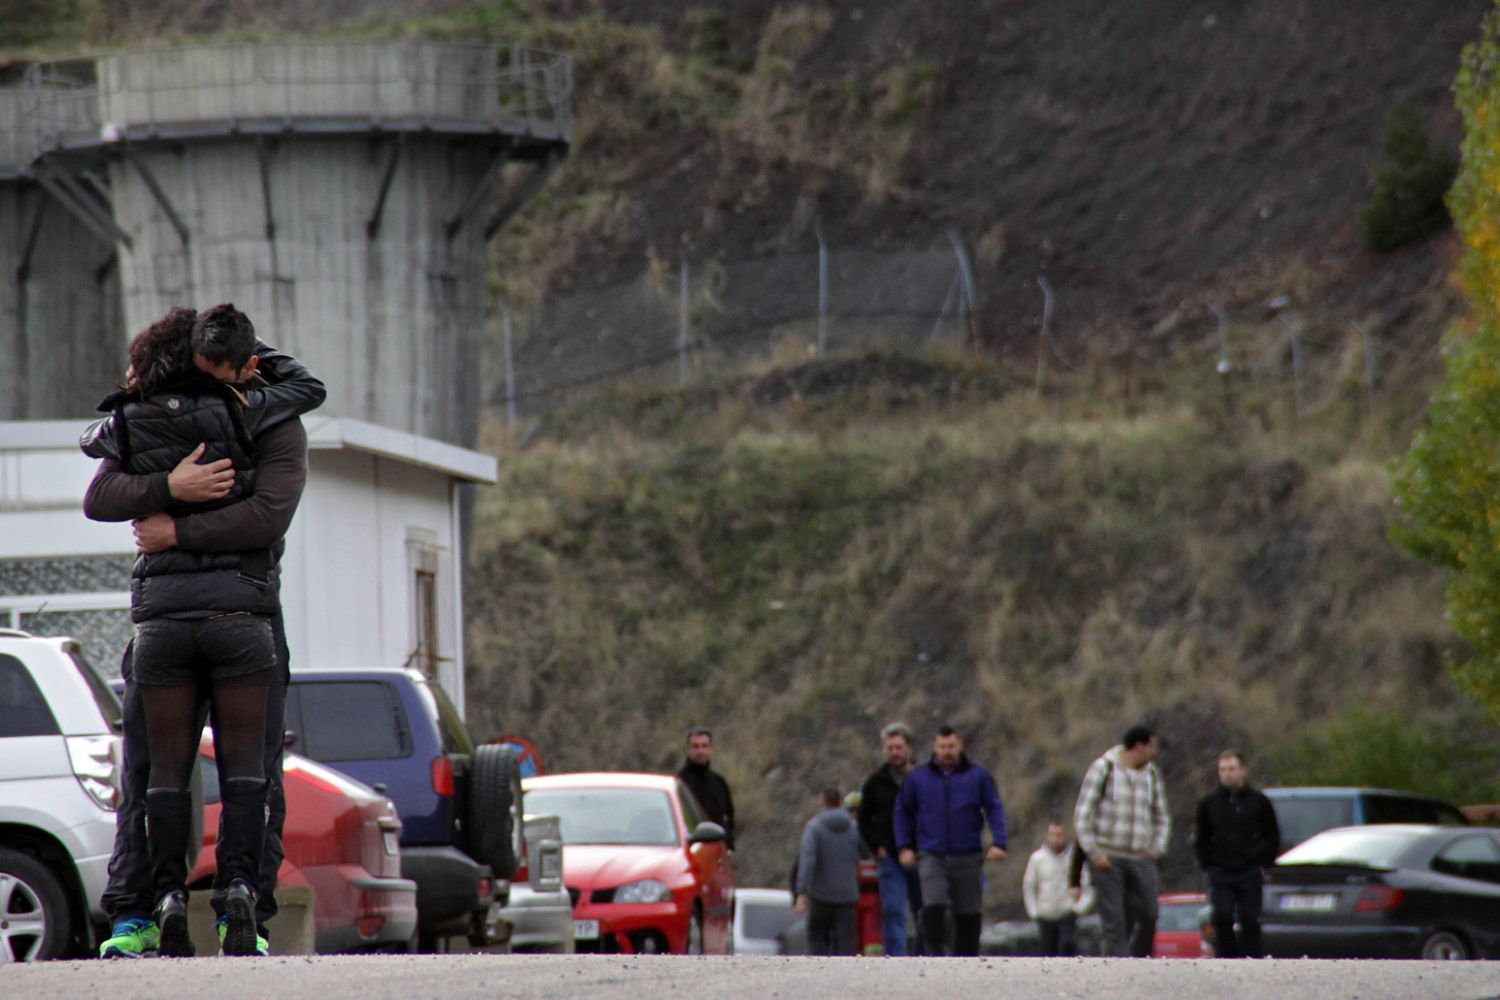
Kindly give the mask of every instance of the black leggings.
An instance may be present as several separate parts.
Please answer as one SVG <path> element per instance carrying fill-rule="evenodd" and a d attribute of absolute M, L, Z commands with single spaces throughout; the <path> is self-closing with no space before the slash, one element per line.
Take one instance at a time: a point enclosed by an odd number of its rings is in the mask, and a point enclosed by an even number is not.
<path fill-rule="evenodd" d="M 139 689 L 145 714 L 150 764 L 149 789 L 187 790 L 201 737 L 201 693 L 197 684 L 166 685 L 140 684 Z M 212 681 L 210 686 L 216 730 L 220 772 L 227 779 L 239 778 L 264 779 L 265 705 L 272 670 L 264 669 Z"/>

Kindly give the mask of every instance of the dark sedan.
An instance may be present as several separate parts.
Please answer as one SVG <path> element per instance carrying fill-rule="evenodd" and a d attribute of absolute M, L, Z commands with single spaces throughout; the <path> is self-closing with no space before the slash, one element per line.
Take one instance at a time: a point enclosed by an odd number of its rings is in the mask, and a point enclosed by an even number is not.
<path fill-rule="evenodd" d="M 1266 949 L 1272 956 L 1363 957 L 1455 959 L 1500 957 L 1500 830 L 1412 824 L 1337 828 L 1319 833 L 1280 857 L 1267 875 L 1264 893 L 1263 931 Z"/>

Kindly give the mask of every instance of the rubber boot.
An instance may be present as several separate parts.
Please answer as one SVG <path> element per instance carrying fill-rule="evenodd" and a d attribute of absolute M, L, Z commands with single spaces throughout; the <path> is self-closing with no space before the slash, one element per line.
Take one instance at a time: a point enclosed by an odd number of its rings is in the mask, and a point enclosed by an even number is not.
<path fill-rule="evenodd" d="M 921 925 L 925 955 L 942 957 L 947 953 L 945 946 L 946 938 L 946 906 L 926 906 L 921 913 Z"/>
<path fill-rule="evenodd" d="M 221 896 L 216 888 L 215 908 L 225 920 L 226 928 L 223 940 L 223 954 L 228 955 L 258 955 L 256 943 L 255 905 L 257 898 L 254 888 L 263 850 L 266 815 L 265 810 L 267 781 L 255 778 L 230 778 L 225 781 L 221 790 L 222 816 L 221 837 L 217 846 L 218 873 L 214 885 L 226 887 Z"/>
<path fill-rule="evenodd" d="M 187 928 L 188 895 L 186 890 L 187 856 L 191 834 L 191 797 L 189 791 L 157 788 L 146 791 L 146 812 L 148 845 L 153 885 L 159 901 L 154 916 L 160 932 L 159 955 L 166 957 L 191 957 L 195 952 Z"/>
<path fill-rule="evenodd" d="M 953 955 L 958 956 L 978 956 L 982 919 L 982 914 L 954 914 L 955 929 Z"/>

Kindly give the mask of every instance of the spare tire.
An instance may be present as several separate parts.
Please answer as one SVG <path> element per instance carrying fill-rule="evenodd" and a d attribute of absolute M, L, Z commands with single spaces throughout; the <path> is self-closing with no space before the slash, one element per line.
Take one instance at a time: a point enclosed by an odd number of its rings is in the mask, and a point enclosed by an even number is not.
<path fill-rule="evenodd" d="M 495 744 L 486 744 L 477 747 L 471 763 L 468 802 L 468 827 L 471 851 L 476 861 L 488 865 L 497 879 L 510 879 L 517 867 L 516 835 L 521 798 L 519 766 L 511 747 Z"/>

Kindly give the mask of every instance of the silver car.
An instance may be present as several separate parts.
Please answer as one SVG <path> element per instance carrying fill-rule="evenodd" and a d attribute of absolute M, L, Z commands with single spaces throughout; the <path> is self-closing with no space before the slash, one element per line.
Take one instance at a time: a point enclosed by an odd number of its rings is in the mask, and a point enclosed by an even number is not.
<path fill-rule="evenodd" d="M 562 881 L 562 841 L 558 816 L 527 815 L 523 820 L 524 838 L 522 865 L 527 878 L 511 882 L 506 906 L 500 910 L 500 919 L 510 925 L 510 948 L 514 951 L 534 951 L 572 954 L 575 944 L 572 900 Z"/>
<path fill-rule="evenodd" d="M 106 883 L 120 794 L 119 779 L 121 708 L 117 697 L 82 656 L 79 644 L 70 639 L 36 637 L 21 631 L 0 628 L 0 963 L 57 958 L 94 945 L 94 932 L 107 920 L 98 902 Z"/>

